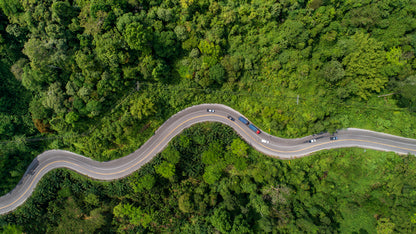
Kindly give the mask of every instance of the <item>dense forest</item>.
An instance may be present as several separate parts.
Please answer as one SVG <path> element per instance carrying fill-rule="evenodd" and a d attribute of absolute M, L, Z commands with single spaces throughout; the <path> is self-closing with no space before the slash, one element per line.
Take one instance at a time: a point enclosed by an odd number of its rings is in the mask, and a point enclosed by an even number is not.
<path fill-rule="evenodd" d="M 412 233 L 416 232 L 416 158 L 412 156 L 400 156 L 390 153 L 359 149 L 343 149 L 321 152 L 309 157 L 288 161 L 277 160 L 260 154 L 252 149 L 235 134 L 231 128 L 214 123 L 196 125 L 176 137 L 162 154 L 139 171 L 120 181 L 112 182 L 96 182 L 64 169 L 47 174 L 26 204 L 10 214 L 0 217 L 0 223 L 6 231 L 24 230 L 34 233 L 90 233 L 111 232 L 134 233 L 151 232 L 210 233 L 218 231 L 222 233 L 301 233 L 391 233 L 395 232 Z"/>
<path fill-rule="evenodd" d="M 183 108 L 202 103 L 222 103 L 242 112 L 264 130 L 278 136 L 291 138 L 348 127 L 358 127 L 416 138 L 416 0 L 372 0 L 349 1 L 327 0 L 240 0 L 236 1 L 190 0 L 65 0 L 0 0 L 0 179 L 0 195 L 4 195 L 16 185 L 33 158 L 46 149 L 65 149 L 102 161 L 118 158 L 140 147 L 167 118 Z M 92 181 L 65 170 L 50 173 L 26 204 L 11 214 L 0 217 L 0 231 L 60 232 L 67 230 L 90 232 L 118 231 L 123 232 L 281 232 L 416 232 L 415 183 L 416 163 L 414 157 L 356 149 L 345 149 L 326 151 L 307 158 L 289 161 L 281 161 L 260 155 L 252 150 L 227 127 L 215 124 L 202 124 L 194 127 L 176 138 L 164 152 L 142 170 L 123 180 L 111 183 Z"/>

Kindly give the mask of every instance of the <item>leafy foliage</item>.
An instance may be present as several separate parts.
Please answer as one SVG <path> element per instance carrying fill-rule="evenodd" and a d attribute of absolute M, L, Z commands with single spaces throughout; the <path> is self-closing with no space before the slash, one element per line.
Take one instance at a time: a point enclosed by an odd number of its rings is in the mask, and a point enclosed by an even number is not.
<path fill-rule="evenodd" d="M 97 182 L 65 170 L 54 171 L 42 180 L 33 197 L 28 200 L 26 204 L 10 214 L 0 217 L 0 224 L 3 230 L 43 231 L 54 232 L 69 230 L 76 232 L 82 230 L 90 232 L 166 232 L 201 231 L 226 233 L 287 232 L 369 232 L 390 233 L 400 232 L 411 233 L 415 231 L 414 220 L 416 196 L 413 190 L 415 183 L 416 161 L 414 155 L 400 156 L 390 153 L 352 148 L 332 150 L 318 153 L 312 156 L 294 160 L 284 161 L 260 155 L 252 149 L 247 149 L 246 158 L 234 155 L 230 158 L 228 150 L 240 138 L 228 127 L 212 123 L 199 125 L 187 130 L 181 135 L 173 139 L 168 148 L 154 160 L 132 175 L 117 182 Z M 178 161 L 177 169 L 167 178 L 154 169 L 165 160 Z M 218 159 L 206 166 L 203 159 L 205 152 L 216 152 Z M 218 173 L 214 181 L 210 181 L 205 178 L 214 165 Z M 232 158 L 248 160 L 245 170 L 239 170 L 237 166 L 238 161 Z M 182 147 L 184 139 L 196 147 Z M 224 143 L 215 140 L 221 135 L 226 137 Z M 180 166 L 191 160 L 192 166 Z M 203 140 L 206 144 L 197 144 Z"/>
<path fill-rule="evenodd" d="M 135 150 L 148 139 L 161 124 L 173 114 L 191 105 L 203 103 L 224 103 L 242 112 L 266 132 L 285 137 L 297 137 L 347 127 L 359 127 L 416 138 L 415 96 L 416 4 L 414 0 L 392 1 L 231 1 L 183 0 L 179 1 L 105 0 L 46 1 L 0 0 L 0 178 L 0 194 L 5 194 L 16 185 L 34 156 L 47 149 L 60 148 L 80 153 L 100 161 L 115 159 Z M 272 232 L 337 232 L 342 229 L 352 232 L 415 232 L 410 220 L 414 220 L 412 181 L 414 162 L 412 158 L 395 156 L 385 153 L 363 153 L 355 149 L 324 152 L 312 157 L 287 163 L 259 156 L 227 128 L 208 124 L 183 134 L 169 146 L 155 162 L 134 175 L 120 182 L 106 184 L 94 183 L 65 172 L 56 172 L 38 189 L 45 197 L 37 196 L 23 208 L 2 218 L 0 224 L 5 231 L 60 232 L 67 230 L 74 232 L 126 231 L 137 232 Z"/>

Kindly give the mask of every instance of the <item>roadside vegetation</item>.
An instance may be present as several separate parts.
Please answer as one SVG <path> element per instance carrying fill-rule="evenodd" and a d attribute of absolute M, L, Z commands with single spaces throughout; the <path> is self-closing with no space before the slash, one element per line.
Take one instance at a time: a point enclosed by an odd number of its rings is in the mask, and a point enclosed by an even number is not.
<path fill-rule="evenodd" d="M 139 171 L 124 179 L 113 182 L 96 182 L 64 169 L 51 172 L 40 183 L 33 196 L 13 213 L 0 217 L 0 225 L 14 224 L 13 228 L 21 227 L 25 230 L 38 233 L 76 233 L 111 232 L 134 233 L 151 232 L 210 233 L 218 231 L 222 233 L 296 233 L 300 232 L 315 233 L 391 233 L 395 232 L 412 233 L 416 232 L 416 179 L 416 158 L 412 156 L 401 156 L 391 153 L 354 148 L 323 151 L 306 158 L 284 161 L 261 155 L 240 139 L 231 128 L 217 123 L 207 123 L 194 126 L 175 138 L 158 157 Z"/>
<path fill-rule="evenodd" d="M 292 1 L 253 0 L 249 1 L 171 0 L 99 0 L 43 1 L 0 0 L 0 179 L 0 195 L 5 194 L 16 185 L 33 158 L 44 150 L 57 148 L 70 150 L 101 161 L 118 158 L 137 149 L 171 115 L 186 107 L 202 103 L 224 103 L 243 113 L 260 128 L 277 136 L 293 138 L 348 127 L 358 127 L 416 138 L 416 16 L 416 0 L 348 1 L 304 0 Z M 265 231 L 264 225 L 288 231 L 300 230 L 310 224 L 321 230 L 342 230 L 365 219 L 373 229 L 362 229 L 371 232 L 380 225 L 399 231 L 415 230 L 409 220 L 414 211 L 410 203 L 394 208 L 387 201 L 372 213 L 364 207 L 371 207 L 361 199 L 379 199 L 368 190 L 353 207 L 348 205 L 354 197 L 344 204 L 333 202 L 322 211 L 323 217 L 318 219 L 320 211 L 303 211 L 293 204 L 298 195 L 295 181 L 275 175 L 265 181 L 255 181 L 253 190 L 236 192 L 231 185 L 221 180 L 244 179 L 250 168 L 269 163 L 275 168 L 288 167 L 288 163 L 261 156 L 249 149 L 241 162 L 229 161 L 231 146 L 246 148 L 228 129 L 214 125 L 198 125 L 204 128 L 220 128 L 216 133 L 204 132 L 213 138 L 198 137 L 210 146 L 192 154 L 184 149 L 168 148 L 152 165 L 123 181 L 106 184 L 90 182 L 61 170 L 50 174 L 65 181 L 77 181 L 75 186 L 91 183 L 93 187 L 121 186 L 118 195 L 95 191 L 99 205 L 82 206 L 82 191 L 65 190 L 52 208 L 47 208 L 56 196 L 46 197 L 37 214 L 29 214 L 28 204 L 6 219 L 30 231 L 36 218 L 57 211 L 56 220 L 43 224 L 40 230 L 55 230 L 60 225 L 72 225 L 74 217 L 84 217 L 85 225 L 96 216 L 104 219 L 101 229 L 111 219 L 114 230 L 139 230 L 144 227 L 154 231 L 173 230 L 180 225 L 176 212 L 183 212 L 191 224 L 202 224 L 201 229 L 230 232 L 235 222 Z M 328 173 L 341 173 L 337 155 L 380 166 L 374 173 L 375 179 L 383 170 L 386 162 L 394 161 L 394 170 L 410 166 L 402 161 L 414 159 L 385 153 L 352 149 L 342 149 L 319 153 L 309 158 L 292 161 L 290 166 L 310 167 L 314 160 L 335 160 L 328 167 Z M 192 201 L 178 206 L 172 203 L 172 212 L 159 210 L 162 203 L 155 205 L 149 201 L 139 204 L 132 194 L 140 194 L 146 188 L 182 192 L 159 194 L 167 200 Z M 289 183 L 287 205 L 291 211 L 285 220 L 292 223 L 276 223 L 281 217 L 271 211 L 275 205 L 266 191 L 268 185 L 284 192 Z M 223 187 L 236 194 L 235 206 L 205 200 L 206 211 L 193 202 L 198 194 L 217 190 L 217 199 L 227 201 L 226 194 L 218 195 Z M 200 167 L 191 174 L 187 173 L 183 158 L 191 155 Z M 148 185 L 135 191 L 128 180 L 147 174 L 143 177 Z M 347 207 L 362 211 L 363 219 L 353 220 Z M 405 185 L 396 195 L 408 203 L 406 192 L 413 185 Z M 363 179 L 350 186 L 367 188 L 380 185 L 369 184 Z M 58 184 L 48 185 L 50 177 L 41 190 L 65 189 Z M 229 220 L 229 224 L 215 224 L 211 216 L 221 220 Z M 339 199 L 331 192 L 341 188 L 333 186 L 327 198 Z M 370 155 L 376 155 L 383 162 L 370 162 Z M 197 148 L 196 140 L 186 144 L 190 149 Z M 173 159 L 167 159 L 173 149 L 178 150 Z M 395 183 L 402 183 L 400 176 L 390 178 Z M 131 217 L 130 211 L 141 217 L 139 221 Z M 267 207 L 259 207 L 252 202 L 266 203 Z M 272 178 L 279 178 L 280 184 L 272 184 Z M 310 190 L 311 198 L 319 192 Z M 166 185 L 159 179 L 168 177 Z M 314 180 L 305 171 L 307 180 Z M 318 203 L 308 198 L 305 202 Z M 401 213 L 393 218 L 392 212 Z M 194 127 L 194 134 L 201 134 Z M 97 207 L 103 208 L 90 214 Z M 342 183 L 354 183 L 346 179 Z M 68 222 L 57 222 L 65 218 Z"/>

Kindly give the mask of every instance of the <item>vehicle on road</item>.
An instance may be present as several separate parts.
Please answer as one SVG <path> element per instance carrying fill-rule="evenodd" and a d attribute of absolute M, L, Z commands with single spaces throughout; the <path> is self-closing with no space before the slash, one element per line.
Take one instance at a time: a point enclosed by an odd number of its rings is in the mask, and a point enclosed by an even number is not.
<path fill-rule="evenodd" d="M 261 133 L 259 129 L 252 124 L 249 124 L 249 128 L 255 132 L 256 134 L 260 134 Z"/>
<path fill-rule="evenodd" d="M 213 109 L 207 109 L 207 112 L 211 112 L 212 113 L 216 111 Z"/>
<path fill-rule="evenodd" d="M 226 117 L 232 121 L 235 121 L 235 119 L 231 116 Z"/>
<path fill-rule="evenodd" d="M 264 143 L 269 143 L 269 141 L 264 139 L 262 139 L 261 142 Z"/>
<path fill-rule="evenodd" d="M 240 116 L 238 119 L 240 120 L 238 121 L 242 121 L 241 122 L 247 125 L 249 124 L 248 120 L 247 120 L 244 118 Z"/>
<path fill-rule="evenodd" d="M 312 143 L 316 142 L 316 139 L 312 139 L 307 142 Z"/>
<path fill-rule="evenodd" d="M 372 147 L 381 150 L 392 151 L 401 154 L 411 154 L 416 155 L 416 140 L 407 138 L 398 137 L 377 132 L 360 129 L 347 129 L 334 133 L 326 133 L 323 135 L 309 136 L 306 138 L 299 138 L 294 141 L 287 144 L 285 139 L 281 139 L 275 138 L 271 144 L 264 144 L 265 138 L 272 139 L 265 133 L 256 137 L 251 135 L 247 135 L 247 129 L 239 124 L 239 121 L 235 120 L 235 124 L 231 124 L 225 119 L 228 115 L 239 116 L 238 112 L 231 111 L 228 107 L 222 105 L 205 104 L 191 107 L 189 107 L 179 114 L 174 115 L 157 130 L 159 137 L 152 137 L 137 150 L 130 154 L 125 156 L 122 160 L 109 161 L 111 167 L 77 154 L 68 151 L 56 150 L 50 150 L 38 155 L 30 165 L 23 177 L 11 193 L 0 197 L 0 216 L 12 211 L 23 204 L 33 193 L 33 191 L 43 176 L 50 171 L 55 169 L 64 167 L 82 175 L 96 180 L 107 181 L 124 178 L 135 171 L 143 167 L 144 162 L 151 160 L 170 144 L 168 140 L 173 138 L 189 126 L 200 122 L 211 121 L 218 121 L 229 125 L 240 135 L 241 139 L 252 144 L 253 150 L 257 150 L 263 154 L 283 159 L 291 159 L 295 157 L 304 157 L 312 153 L 325 149 L 344 147 L 366 147 L 360 141 L 370 142 Z M 328 143 L 328 138 L 333 142 L 338 139 L 339 134 L 341 141 L 319 147 L 306 144 L 311 139 L 319 139 L 324 144 Z M 208 114 L 200 114 L 202 110 L 208 106 L 216 109 L 211 112 L 222 113 L 222 115 L 212 113 Z M 237 117 L 243 123 L 249 125 L 249 120 Z M 300 142 L 306 143 L 302 145 L 296 144 Z M 206 109 L 208 111 L 212 109 Z"/>

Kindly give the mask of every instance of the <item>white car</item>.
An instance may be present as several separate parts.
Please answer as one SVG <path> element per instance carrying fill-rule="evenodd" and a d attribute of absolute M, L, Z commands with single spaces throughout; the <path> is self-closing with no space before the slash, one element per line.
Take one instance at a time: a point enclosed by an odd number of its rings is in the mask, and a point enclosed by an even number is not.
<path fill-rule="evenodd" d="M 264 139 L 262 139 L 261 142 L 264 143 L 269 143 L 269 141 Z"/>
<path fill-rule="evenodd" d="M 312 143 L 316 142 L 316 139 L 312 139 L 307 142 Z"/>

